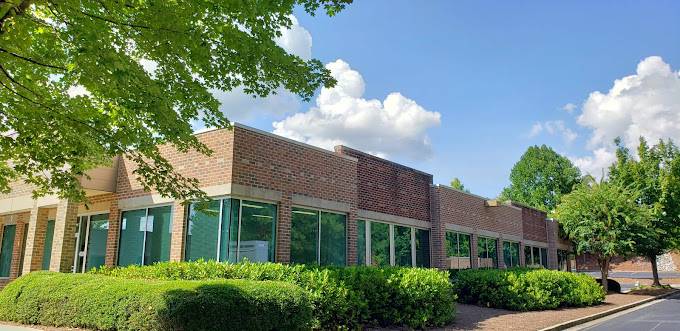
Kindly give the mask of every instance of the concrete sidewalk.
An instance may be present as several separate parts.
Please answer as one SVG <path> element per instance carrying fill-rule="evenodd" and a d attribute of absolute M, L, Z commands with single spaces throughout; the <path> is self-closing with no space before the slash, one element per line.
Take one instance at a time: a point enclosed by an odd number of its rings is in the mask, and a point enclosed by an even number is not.
<path fill-rule="evenodd" d="M 41 330 L 33 328 L 21 326 L 8 325 L 4 325 L 0 324 L 0 331 L 41 331 Z"/>

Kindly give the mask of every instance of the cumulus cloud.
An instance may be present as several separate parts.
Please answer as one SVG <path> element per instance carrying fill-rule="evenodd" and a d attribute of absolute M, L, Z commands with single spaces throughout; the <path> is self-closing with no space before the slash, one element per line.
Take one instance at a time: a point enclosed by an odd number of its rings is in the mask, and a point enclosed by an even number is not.
<path fill-rule="evenodd" d="M 299 111 L 301 106 L 300 98 L 296 95 L 282 88 L 277 89 L 275 94 L 271 94 L 265 98 L 255 97 L 244 92 L 243 88 L 239 87 L 230 91 L 212 90 L 211 92 L 221 104 L 220 109 L 231 121 L 246 121 L 261 116 L 278 116 Z M 308 30 L 300 25 L 296 17 L 291 15 L 290 17 L 292 24 L 290 28 L 283 28 L 281 31 L 282 35 L 274 40 L 276 43 L 290 54 L 294 54 L 305 60 L 311 59 L 312 37 Z M 195 123 L 194 128 L 202 128 L 202 123 Z"/>
<path fill-rule="evenodd" d="M 529 137 L 535 137 L 544 132 L 550 135 L 557 135 L 561 136 L 563 140 L 567 143 L 571 143 L 578 137 L 577 133 L 572 130 L 565 125 L 564 121 L 561 120 L 538 122 L 533 125 L 529 133 Z"/>
<path fill-rule="evenodd" d="M 577 109 L 577 105 L 576 105 L 572 103 L 568 103 L 563 106 L 562 105 L 562 110 L 566 111 L 567 113 L 571 114 Z"/>
<path fill-rule="evenodd" d="M 361 74 L 344 61 L 339 59 L 326 65 L 338 83 L 334 88 L 323 88 L 316 100 L 316 106 L 304 113 L 297 113 L 273 124 L 275 134 L 280 135 L 331 150 L 335 145 L 342 144 L 384 157 L 400 155 L 416 159 L 428 157 L 431 153 L 431 142 L 427 133 L 428 129 L 439 125 L 441 115 L 437 112 L 428 111 L 414 101 L 397 92 L 391 93 L 383 100 L 363 98 L 365 83 Z"/>
<path fill-rule="evenodd" d="M 308 30 L 301 26 L 295 16 L 291 15 L 290 17 L 292 24 L 290 28 L 282 29 L 282 36 L 275 40 L 278 45 L 288 52 L 296 55 L 305 60 L 311 59 L 312 47 L 312 37 Z"/>
<path fill-rule="evenodd" d="M 583 105 L 582 112 L 576 121 L 581 125 L 593 131 L 586 147 L 592 152 L 592 156 L 576 159 L 584 171 L 597 175 L 614 160 L 614 149 L 613 140 L 620 136 L 625 146 L 635 151 L 640 135 L 653 143 L 661 139 L 672 139 L 676 142 L 680 142 L 680 72 L 675 72 L 660 56 L 650 56 L 639 63 L 635 74 L 615 80 L 609 91 L 605 93 L 597 91 L 591 93 Z"/>

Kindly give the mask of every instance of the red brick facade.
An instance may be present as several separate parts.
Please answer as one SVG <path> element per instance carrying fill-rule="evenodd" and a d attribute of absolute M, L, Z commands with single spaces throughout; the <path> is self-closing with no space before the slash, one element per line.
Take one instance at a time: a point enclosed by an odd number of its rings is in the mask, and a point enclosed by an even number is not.
<path fill-rule="evenodd" d="M 550 257 L 555 256 L 556 238 L 556 227 L 546 220 L 545 214 L 524 206 L 500 204 L 481 197 L 442 186 L 434 186 L 432 175 L 343 146 L 336 147 L 335 151 L 324 150 L 236 124 L 233 130 L 217 130 L 201 133 L 196 136 L 214 152 L 209 157 L 196 152 L 181 153 L 166 145 L 159 149 L 181 175 L 198 179 L 202 188 L 213 197 L 230 196 L 277 204 L 275 261 L 290 262 L 291 211 L 294 206 L 330 211 L 346 215 L 346 264 L 357 263 L 357 221 L 359 214 L 378 217 L 375 221 L 407 225 L 420 229 L 430 230 L 430 261 L 433 266 L 445 267 L 445 232 L 453 230 L 471 233 L 472 256 L 476 258 L 478 236 L 498 238 L 498 266 L 503 268 L 502 241 L 519 242 L 522 248 L 527 240 L 551 248 Z M 187 211 L 184 204 L 144 190 L 134 176 L 134 163 L 122 156 L 117 163 L 117 175 L 114 192 L 92 192 L 88 202 L 92 209 L 63 201 L 53 202 L 35 202 L 33 209 L 12 212 L 20 215 L 21 230 L 17 227 L 17 239 L 27 229 L 27 248 L 24 253 L 22 240 L 17 240 L 17 256 L 27 258 L 26 272 L 40 269 L 47 217 L 57 219 L 50 270 L 69 271 L 73 266 L 77 214 L 109 213 L 109 222 L 105 265 L 116 266 L 121 223 L 121 211 L 169 204 L 173 206 L 170 251 L 170 260 L 183 261 L 187 228 Z M 30 186 L 17 184 L 12 194 L 0 196 L 0 200 L 30 194 Z M 20 272 L 18 259 L 12 270 L 15 277 Z M 520 251 L 520 264 L 525 259 Z M 473 257 L 472 266 L 478 265 Z"/>

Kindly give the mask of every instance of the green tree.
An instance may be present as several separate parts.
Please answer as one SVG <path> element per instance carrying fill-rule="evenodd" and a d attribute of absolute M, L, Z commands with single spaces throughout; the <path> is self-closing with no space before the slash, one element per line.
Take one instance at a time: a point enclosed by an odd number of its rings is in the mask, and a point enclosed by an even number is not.
<path fill-rule="evenodd" d="M 589 253 L 596 257 L 600 268 L 602 280 L 602 286 L 607 290 L 609 265 L 612 257 L 628 255 L 633 252 L 636 242 L 643 240 L 645 234 L 643 230 L 648 224 L 650 212 L 648 208 L 635 203 L 639 197 L 637 193 L 615 183 L 603 181 L 597 182 L 590 176 L 582 184 L 578 185 L 572 192 L 564 196 L 552 215 L 558 220 L 568 238 L 575 244 L 577 254 Z"/>
<path fill-rule="evenodd" d="M 639 255 L 647 257 L 651 262 L 654 281 L 654 285 L 661 286 L 658 274 L 657 256 L 665 253 L 674 248 L 680 247 L 680 152 L 671 140 L 665 141 L 661 140 L 656 146 L 649 147 L 645 139 L 640 137 L 637 160 L 631 153 L 629 149 L 622 145 L 621 141 L 617 138 L 617 161 L 610 168 L 609 176 L 611 180 L 639 192 L 638 204 L 649 207 L 652 211 L 645 239 L 636 243 L 635 252 Z"/>
<path fill-rule="evenodd" d="M 575 185 L 580 182 L 581 172 L 572 163 L 569 159 L 557 153 L 550 147 L 544 145 L 529 147 L 512 169 L 510 175 L 510 185 L 502 191 L 500 198 L 504 200 L 512 200 L 545 211 L 551 211 L 556 207 L 563 195 L 569 193 Z"/>
<path fill-rule="evenodd" d="M 275 41 L 282 29 L 292 25 L 290 16 L 297 5 L 313 15 L 321 6 L 330 16 L 342 9 L 349 0 L 184 1 L 134 0 L 0 0 L 0 156 L 0 191 L 10 191 L 10 181 L 21 180 L 36 186 L 34 196 L 56 193 L 63 198 L 83 200 L 85 195 L 78 181 L 89 169 L 109 164 L 114 156 L 124 154 L 136 163 L 136 174 L 145 189 L 156 188 L 162 195 L 182 199 L 204 197 L 195 179 L 182 177 L 160 154 L 158 144 L 168 144 L 182 152 L 195 150 L 207 155 L 212 152 L 192 134 L 191 121 L 202 121 L 209 127 L 230 128 L 230 123 L 218 109 L 219 103 L 209 91 L 213 89 L 229 91 L 237 87 L 254 96 L 265 97 L 282 87 L 308 100 L 320 86 L 332 86 L 335 82 L 321 62 L 315 59 L 306 61 L 283 50 Z"/>
<path fill-rule="evenodd" d="M 455 177 L 450 183 L 450 186 L 455 189 L 466 192 L 470 193 L 471 192 L 467 189 L 459 178 Z"/>

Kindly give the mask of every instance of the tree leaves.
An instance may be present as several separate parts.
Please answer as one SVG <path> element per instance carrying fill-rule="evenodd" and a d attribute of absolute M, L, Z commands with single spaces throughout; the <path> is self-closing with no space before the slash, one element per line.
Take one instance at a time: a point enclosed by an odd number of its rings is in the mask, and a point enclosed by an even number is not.
<path fill-rule="evenodd" d="M 48 0 L 24 6 L 25 1 L 13 4 L 19 7 L 4 8 L 0 20 L 0 129 L 4 136 L 0 143 L 0 191 L 8 192 L 12 180 L 22 180 L 35 186 L 34 195 L 56 194 L 60 197 L 82 201 L 85 196 L 78 180 L 90 169 L 109 164 L 114 156 L 124 154 L 137 164 L 136 173 L 145 188 L 179 199 L 203 197 L 199 183 L 176 172 L 158 150 L 158 144 L 169 144 L 181 152 L 196 150 L 205 154 L 211 151 L 192 134 L 191 121 L 201 120 L 209 127 L 230 128 L 230 123 L 219 110 L 219 104 L 209 89 L 229 90 L 240 86 L 247 93 L 263 97 L 282 87 L 308 100 L 320 86 L 332 86 L 335 82 L 319 60 L 306 61 L 287 53 L 274 42 L 282 27 L 291 25 L 289 16 L 296 5 L 302 5 L 310 14 L 322 7 L 331 16 L 351 1 L 341 0 L 203 1 L 118 0 Z M 141 64 L 156 64 L 152 73 Z"/>
<path fill-rule="evenodd" d="M 580 182 L 581 172 L 567 158 L 557 153 L 550 147 L 544 145 L 529 147 L 512 169 L 510 176 L 510 186 L 506 187 L 501 194 L 502 199 L 515 201 L 545 211 L 552 211 L 560 201 L 561 196 L 570 192 L 574 186 Z"/>

